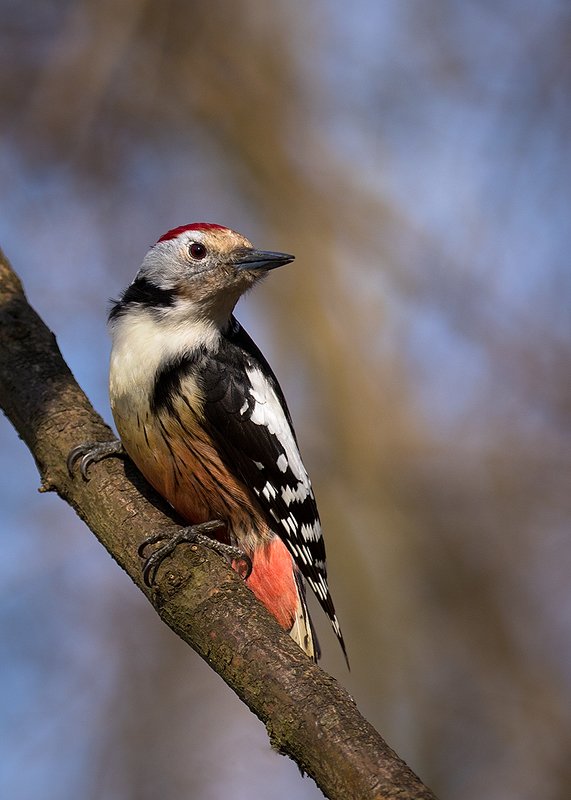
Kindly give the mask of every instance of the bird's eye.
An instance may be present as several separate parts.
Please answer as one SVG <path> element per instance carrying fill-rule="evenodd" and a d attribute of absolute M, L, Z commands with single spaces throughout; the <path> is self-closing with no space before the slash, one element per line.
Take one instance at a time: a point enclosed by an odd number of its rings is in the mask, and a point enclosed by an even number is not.
<path fill-rule="evenodd" d="M 207 253 L 206 248 L 203 244 L 196 242 L 191 242 L 189 246 L 189 253 L 192 258 L 196 260 L 201 260 L 205 258 Z"/>

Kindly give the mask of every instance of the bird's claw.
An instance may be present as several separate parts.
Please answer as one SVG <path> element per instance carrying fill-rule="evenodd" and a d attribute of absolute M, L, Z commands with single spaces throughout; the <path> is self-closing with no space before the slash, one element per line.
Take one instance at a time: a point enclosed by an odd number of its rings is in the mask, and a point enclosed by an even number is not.
<path fill-rule="evenodd" d="M 120 455 L 124 454 L 123 446 L 120 440 L 114 440 L 106 442 L 85 442 L 73 448 L 70 452 L 67 459 L 67 466 L 68 472 L 72 477 L 76 462 L 79 462 L 80 473 L 84 480 L 89 480 L 88 470 L 91 465 L 111 456 Z"/>
<path fill-rule="evenodd" d="M 219 519 L 183 528 L 179 528 L 173 533 L 168 530 L 158 533 L 146 538 L 141 544 L 138 549 L 139 556 L 144 559 L 143 570 L 143 578 L 146 585 L 152 587 L 158 570 L 165 558 L 173 553 L 177 546 L 182 543 L 199 544 L 207 547 L 224 556 L 229 557 L 232 561 L 243 562 L 246 566 L 245 572 L 239 571 L 240 575 L 246 579 L 250 576 L 252 569 L 251 558 L 238 548 L 218 541 L 209 535 L 225 525 Z M 163 542 L 163 543 L 148 556 L 144 555 L 147 547 Z"/>

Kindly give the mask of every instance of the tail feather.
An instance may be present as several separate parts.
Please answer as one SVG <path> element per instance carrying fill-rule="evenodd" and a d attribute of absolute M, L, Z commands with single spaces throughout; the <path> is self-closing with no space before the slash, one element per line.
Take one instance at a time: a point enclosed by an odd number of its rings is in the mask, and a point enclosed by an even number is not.
<path fill-rule="evenodd" d="M 316 662 L 320 658 L 321 654 L 320 648 L 312 621 L 309 614 L 306 599 L 305 586 L 301 575 L 295 567 L 295 580 L 298 597 L 298 603 L 295 612 L 293 624 L 289 632 L 291 637 L 301 648 L 306 654 Z"/>

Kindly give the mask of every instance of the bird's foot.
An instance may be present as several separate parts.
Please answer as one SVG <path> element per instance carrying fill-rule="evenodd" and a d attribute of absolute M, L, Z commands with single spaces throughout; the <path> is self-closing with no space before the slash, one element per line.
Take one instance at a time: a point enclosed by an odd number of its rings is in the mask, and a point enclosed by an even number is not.
<path fill-rule="evenodd" d="M 252 570 L 251 558 L 238 548 L 224 543 L 212 538 L 209 534 L 225 526 L 219 519 L 182 528 L 177 528 L 173 533 L 168 529 L 145 539 L 138 549 L 139 556 L 144 559 L 143 570 L 143 576 L 145 584 L 151 587 L 155 580 L 158 569 L 166 557 L 172 554 L 178 545 L 182 543 L 199 544 L 207 547 L 239 564 L 245 565 L 245 569 L 237 569 L 238 573 L 247 580 Z M 150 555 L 146 556 L 145 552 L 147 548 L 161 543 Z"/>
<path fill-rule="evenodd" d="M 121 456 L 126 454 L 120 439 L 106 442 L 86 442 L 73 448 L 70 452 L 67 459 L 67 466 L 70 476 L 72 476 L 75 465 L 79 460 L 80 472 L 84 480 L 88 480 L 88 470 L 91 465 L 111 456 Z"/>

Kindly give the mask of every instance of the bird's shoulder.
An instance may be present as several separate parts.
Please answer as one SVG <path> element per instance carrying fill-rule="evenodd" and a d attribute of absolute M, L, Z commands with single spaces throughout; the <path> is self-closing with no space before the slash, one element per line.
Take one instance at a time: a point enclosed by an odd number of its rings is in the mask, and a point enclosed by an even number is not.
<path fill-rule="evenodd" d="M 205 404 L 212 412 L 218 405 L 223 412 L 239 416 L 243 419 L 249 419 L 255 407 L 256 399 L 260 400 L 262 394 L 269 408 L 275 415 L 283 415 L 291 428 L 291 418 L 285 397 L 274 372 L 262 352 L 240 323 L 233 316 L 230 324 L 220 337 L 217 348 L 214 352 L 203 351 L 197 362 L 196 379 L 201 387 Z"/>

